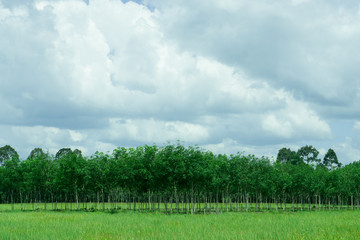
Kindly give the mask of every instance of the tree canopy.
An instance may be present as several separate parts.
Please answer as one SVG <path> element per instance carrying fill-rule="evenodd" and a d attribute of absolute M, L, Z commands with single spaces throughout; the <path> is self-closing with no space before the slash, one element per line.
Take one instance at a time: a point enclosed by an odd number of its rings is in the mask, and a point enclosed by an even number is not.
<path fill-rule="evenodd" d="M 160 147 L 155 145 L 151 146 L 146 145 L 134 148 L 119 147 L 109 153 L 97 152 L 90 156 L 82 156 L 81 151 L 68 148 L 61 149 L 53 156 L 39 148 L 33 149 L 27 159 L 21 160 L 14 149 L 7 145 L 0 149 L 0 203 L 11 202 L 41 201 L 46 202 L 76 202 L 79 209 L 81 202 L 102 202 L 102 208 L 105 209 L 105 202 L 120 201 L 131 202 L 135 209 L 136 202 L 148 202 L 149 209 L 155 209 L 153 202 L 175 203 L 179 212 L 179 203 L 188 203 L 187 209 L 192 212 L 196 211 L 196 203 L 203 202 L 214 203 L 218 209 L 220 203 L 228 209 L 233 207 L 232 203 L 246 203 L 246 209 L 253 202 L 258 209 L 265 203 L 281 204 L 285 208 L 287 203 L 329 204 L 338 205 L 360 203 L 360 161 L 342 167 L 334 150 L 330 148 L 321 162 L 319 152 L 312 146 L 307 145 L 295 151 L 288 148 L 280 149 L 275 162 L 266 157 L 258 157 L 241 153 L 231 155 L 217 154 L 192 146 L 186 147 L 180 144 L 170 145 Z"/>

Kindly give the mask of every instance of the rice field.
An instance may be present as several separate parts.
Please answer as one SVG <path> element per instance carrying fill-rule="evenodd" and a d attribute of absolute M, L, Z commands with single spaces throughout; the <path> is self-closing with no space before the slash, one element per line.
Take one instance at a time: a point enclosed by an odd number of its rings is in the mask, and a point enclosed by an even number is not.
<path fill-rule="evenodd" d="M 7 205 L 0 205 L 0 239 L 133 239 L 360 239 L 360 211 L 356 210 L 296 212 L 244 212 L 203 215 L 173 214 L 169 215 L 158 213 L 120 212 L 112 214 L 108 212 L 60 211 L 23 211 L 17 210 L 9 211 Z"/>

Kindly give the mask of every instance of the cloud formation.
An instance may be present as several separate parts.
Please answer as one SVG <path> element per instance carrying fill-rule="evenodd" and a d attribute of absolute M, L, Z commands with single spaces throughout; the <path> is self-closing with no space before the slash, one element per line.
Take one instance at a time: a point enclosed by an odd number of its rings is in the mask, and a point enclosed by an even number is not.
<path fill-rule="evenodd" d="M 0 35 L 5 37 L 0 38 L 0 129 L 0 143 L 14 145 L 23 156 L 38 146 L 54 150 L 66 146 L 79 147 L 88 155 L 97 150 L 110 150 L 117 146 L 132 146 L 180 140 L 230 153 L 252 148 L 255 153 L 276 154 L 279 146 L 287 145 L 318 144 L 319 148 L 338 146 L 347 139 L 334 139 L 333 129 L 341 127 L 341 123 L 334 126 L 330 124 L 331 119 L 353 120 L 359 117 L 360 85 L 358 64 L 360 59 L 355 53 L 358 48 L 360 17 L 358 3 L 350 1 L 346 4 L 338 1 L 279 1 L 275 3 L 264 1 L 148 1 L 141 2 L 109 0 L 10 1 L 2 0 L 0 4 Z M 353 156 L 343 161 L 355 160 Z"/>

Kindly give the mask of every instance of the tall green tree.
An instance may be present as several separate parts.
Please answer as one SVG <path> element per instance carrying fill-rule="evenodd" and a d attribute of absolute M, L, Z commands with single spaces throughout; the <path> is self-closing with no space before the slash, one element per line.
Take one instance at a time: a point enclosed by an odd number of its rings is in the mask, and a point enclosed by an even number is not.
<path fill-rule="evenodd" d="M 30 153 L 28 157 L 28 159 L 34 159 L 38 157 L 41 157 L 46 155 L 43 150 L 42 148 L 34 148 Z"/>
<path fill-rule="evenodd" d="M 52 157 L 48 153 L 44 153 L 41 148 L 34 148 L 31 152 L 28 158 L 20 163 L 21 165 L 24 183 L 22 191 L 29 194 L 30 193 L 32 201 L 46 202 L 50 200 L 49 197 L 53 200 L 53 185 L 54 171 Z"/>
<path fill-rule="evenodd" d="M 22 183 L 23 185 L 22 175 L 20 169 L 20 161 L 18 158 L 14 157 L 14 158 L 6 160 L 3 164 L 4 168 L 2 172 L 2 180 L 3 188 L 8 196 L 10 196 L 11 201 L 12 205 L 12 209 L 14 209 L 15 197 L 16 193 L 20 190 Z"/>
<path fill-rule="evenodd" d="M 19 160 L 19 156 L 15 149 L 13 148 L 9 145 L 6 145 L 0 148 L 0 165 L 4 165 L 5 161 L 8 160 Z"/>
<path fill-rule="evenodd" d="M 277 155 L 277 160 L 275 160 L 279 163 L 289 163 L 294 165 L 298 165 L 302 163 L 303 163 L 303 161 L 301 157 L 299 156 L 297 152 L 290 150 L 292 149 L 287 148 L 284 148 L 280 149 Z"/>
<path fill-rule="evenodd" d="M 316 165 L 322 161 L 318 158 L 319 152 L 316 148 L 310 145 L 311 146 L 307 145 L 302 147 L 297 151 L 297 153 L 302 160 L 308 164 L 312 164 Z"/>
<path fill-rule="evenodd" d="M 70 155 L 73 151 L 72 152 L 71 148 L 63 148 L 61 149 L 57 152 L 55 156 L 55 160 L 57 160 L 65 156 L 66 156 Z M 76 155 L 79 155 L 77 151 Z"/>
<path fill-rule="evenodd" d="M 334 150 L 330 148 L 325 155 L 323 161 L 323 165 L 330 169 L 331 170 L 341 167 L 341 163 L 339 162 L 336 154 Z"/>
<path fill-rule="evenodd" d="M 71 197 L 74 197 L 77 204 L 77 209 L 79 209 L 79 191 L 81 191 L 81 187 L 85 184 L 86 168 L 86 161 L 83 157 L 79 157 L 76 153 L 74 153 L 70 150 L 66 155 L 62 155 L 61 157 L 57 159 L 57 163 L 58 167 L 55 178 L 56 183 L 62 191 L 65 197 L 66 202 L 73 200 Z"/>

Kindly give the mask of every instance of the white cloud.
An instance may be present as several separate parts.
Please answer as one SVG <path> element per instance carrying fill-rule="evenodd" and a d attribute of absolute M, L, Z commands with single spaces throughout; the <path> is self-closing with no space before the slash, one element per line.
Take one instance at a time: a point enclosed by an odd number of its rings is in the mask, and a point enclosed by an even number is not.
<path fill-rule="evenodd" d="M 189 142 L 199 142 L 207 140 L 209 136 L 206 128 L 200 125 L 176 121 L 161 121 L 153 119 L 134 119 L 136 120 L 129 119 L 125 120 L 121 119 L 110 119 L 109 134 L 110 138 L 114 140 L 130 140 L 140 142 L 152 142 L 163 143 L 167 141 L 172 141 L 181 140 Z"/>
<path fill-rule="evenodd" d="M 323 1 L 226 1 L 225 5 L 234 10 L 233 12 L 225 11 L 217 1 L 156 1 L 161 13 L 159 20 L 165 38 L 177 43 L 180 48 L 207 57 L 214 58 L 223 63 L 244 69 L 252 76 L 260 77 L 276 88 L 284 88 L 288 91 L 293 92 L 296 97 L 308 101 L 328 114 L 339 116 L 336 112 L 327 111 L 326 105 L 338 104 L 353 114 L 360 114 L 359 109 L 355 107 L 360 102 L 360 98 L 356 95 L 356 91 L 360 85 L 359 71 L 360 58 L 352 53 L 357 51 L 360 34 L 359 29 L 360 19 L 358 2 L 354 1 L 345 2 Z"/>
<path fill-rule="evenodd" d="M 72 141 L 77 142 L 81 141 L 87 136 L 82 134 L 82 133 L 72 130 L 69 130 L 69 133 L 71 137 Z"/>
<path fill-rule="evenodd" d="M 301 139 L 304 138 L 317 136 L 318 139 L 327 139 L 331 138 L 331 130 L 328 124 L 324 121 L 319 118 L 315 112 L 310 109 L 307 105 L 301 102 L 295 100 L 291 98 L 288 98 L 286 108 L 273 112 L 265 116 L 263 120 L 262 125 L 264 129 L 282 137 L 290 139 L 291 138 L 297 138 Z"/>
<path fill-rule="evenodd" d="M 272 115 L 268 115 L 263 121 L 263 125 L 262 123 L 264 129 L 273 133 L 280 136 L 280 137 L 289 138 L 292 136 L 293 132 L 292 126 L 290 121 L 285 120 L 281 120 L 277 119 L 275 115 L 271 114 Z"/>
<path fill-rule="evenodd" d="M 356 121 L 354 125 L 354 129 L 356 130 L 360 130 L 360 121 Z"/>
<path fill-rule="evenodd" d="M 339 143 L 334 146 L 334 150 L 337 152 L 338 158 L 339 160 L 345 164 L 347 164 L 356 161 L 360 161 L 360 152 L 359 148 L 360 144 L 360 138 L 356 139 L 350 138 L 352 137 L 347 137 L 344 142 Z"/>
<path fill-rule="evenodd" d="M 5 123 L 10 123 L 15 121 L 22 116 L 22 110 L 13 106 L 4 99 L 0 93 L 0 111 L 1 121 Z"/>
<path fill-rule="evenodd" d="M 309 0 L 291 0 L 291 1 L 295 6 L 301 4 L 303 4 L 309 2 Z"/>
<path fill-rule="evenodd" d="M 342 108 L 345 114 L 360 114 L 358 107 L 360 103 L 358 69 L 359 58 L 354 53 L 357 47 L 359 16 L 347 8 L 340 11 L 335 5 L 305 1 L 281 1 L 271 4 L 267 1 L 154 1 L 152 10 L 131 1 L 125 4 L 121 1 L 93 0 L 87 5 L 81 0 L 37 1 L 27 4 L 20 1 L 11 5 L 0 4 L 0 35 L 5 37 L 0 39 L 0 123 L 2 129 L 12 126 L 1 135 L 2 142 L 14 144 L 25 152 L 38 145 L 51 149 L 69 146 L 79 148 L 89 154 L 97 150 L 109 150 L 119 145 L 137 145 L 179 140 L 230 151 L 240 145 L 250 150 L 276 148 L 284 144 L 296 145 L 305 141 L 332 141 L 332 132 L 325 116 L 339 116 Z"/>
<path fill-rule="evenodd" d="M 235 140 L 229 138 L 225 138 L 219 143 L 202 145 L 201 147 L 207 150 L 209 150 L 216 154 L 224 154 L 222 153 L 236 154 L 238 153 L 246 155 L 253 154 L 258 157 L 268 157 L 271 161 L 275 161 L 278 153 L 279 149 L 286 147 L 296 151 L 302 146 L 294 144 L 279 145 L 275 144 L 271 145 L 265 145 L 257 146 L 242 144 Z"/>

